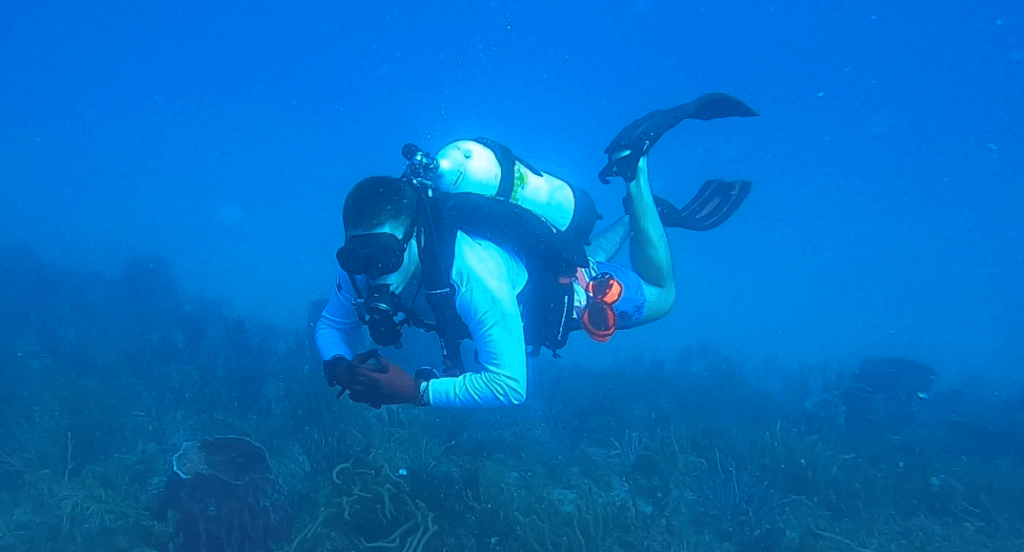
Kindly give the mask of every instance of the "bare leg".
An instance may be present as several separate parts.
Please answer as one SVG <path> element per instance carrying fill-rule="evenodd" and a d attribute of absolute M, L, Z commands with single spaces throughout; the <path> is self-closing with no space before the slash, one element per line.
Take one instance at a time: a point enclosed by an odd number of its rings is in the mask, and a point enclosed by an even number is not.
<path fill-rule="evenodd" d="M 654 202 L 649 180 L 647 160 L 646 156 L 639 160 L 637 179 L 627 184 L 627 194 L 632 204 L 632 215 L 629 219 L 631 232 L 630 247 L 630 256 L 633 269 L 645 283 L 646 303 L 645 313 L 640 323 L 644 323 L 659 319 L 668 314 L 674 304 L 676 292 L 671 254 L 667 236 Z"/>
<path fill-rule="evenodd" d="M 586 247 L 587 256 L 598 262 L 607 262 L 616 256 L 625 244 L 630 234 L 630 224 L 627 216 L 623 215 L 609 226 L 599 232 L 591 238 L 591 245 Z"/>

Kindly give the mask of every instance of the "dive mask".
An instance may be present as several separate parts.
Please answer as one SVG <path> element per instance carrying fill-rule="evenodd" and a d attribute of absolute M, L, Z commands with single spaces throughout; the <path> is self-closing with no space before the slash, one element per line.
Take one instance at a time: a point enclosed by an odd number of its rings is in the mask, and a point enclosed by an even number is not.
<path fill-rule="evenodd" d="M 340 267 L 347 273 L 353 276 L 365 275 L 372 280 L 398 271 L 403 265 L 405 252 L 415 232 L 414 224 L 401 239 L 390 233 L 384 232 L 361 234 L 349 237 L 346 242 L 336 253 L 336 258 Z"/>

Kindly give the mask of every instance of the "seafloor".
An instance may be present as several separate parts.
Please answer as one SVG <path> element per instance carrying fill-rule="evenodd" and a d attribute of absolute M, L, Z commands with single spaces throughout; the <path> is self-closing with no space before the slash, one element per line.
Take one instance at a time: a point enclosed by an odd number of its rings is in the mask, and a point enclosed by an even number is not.
<path fill-rule="evenodd" d="M 536 377 L 527 405 L 499 411 L 446 412 L 408 407 L 373 410 L 333 397 L 309 348 L 309 332 L 288 332 L 238 320 L 216 304 L 181 293 L 170 268 L 160 259 L 133 258 L 118 278 L 58 270 L 23 250 L 0 250 L 0 551 L 261 550 L 252 538 L 269 496 L 254 496 L 252 507 L 236 514 L 214 496 L 193 510 L 160 515 L 172 458 L 184 442 L 229 435 L 248 437 L 265 448 L 275 471 L 276 497 L 290 513 L 291 531 L 269 549 L 294 551 L 704 551 L 1024 551 L 1024 489 L 1019 438 L 1011 421 L 1024 411 L 1019 394 L 1005 393 L 996 398 L 937 390 L 911 401 L 899 394 L 873 394 L 870 412 L 860 408 L 855 420 L 843 399 L 858 365 L 835 362 L 813 367 L 779 367 L 778 385 L 753 384 L 742 360 L 697 347 L 664 362 L 641 358 L 608 359 L 606 366 L 576 366 L 569 357 Z M 216 516 L 234 523 L 204 545 L 187 544 L 175 527 L 185 516 Z"/>

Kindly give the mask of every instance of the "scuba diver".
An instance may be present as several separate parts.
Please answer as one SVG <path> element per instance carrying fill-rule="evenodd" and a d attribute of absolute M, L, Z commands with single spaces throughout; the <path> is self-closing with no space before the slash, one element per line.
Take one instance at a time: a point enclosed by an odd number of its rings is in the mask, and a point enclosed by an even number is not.
<path fill-rule="evenodd" d="M 758 116 L 750 107 L 730 95 L 714 93 L 669 109 L 654 111 L 626 126 L 605 150 L 609 160 L 598 176 L 603 183 L 620 176 L 626 182 L 625 215 L 592 236 L 599 215 L 590 196 L 583 190 L 531 166 L 505 146 L 485 138 L 452 142 L 432 157 L 410 143 L 402 149 L 408 164 L 402 177 L 372 176 L 357 183 L 346 197 L 343 209 L 344 243 L 335 256 L 341 269 L 333 294 L 315 326 L 315 339 L 328 385 L 353 400 L 377 408 L 387 404 L 451 407 L 486 407 L 521 404 L 527 396 L 527 360 L 547 347 L 556 355 L 572 331 L 581 330 L 598 342 L 607 342 L 615 332 L 662 319 L 674 305 L 676 290 L 666 227 L 705 231 L 720 225 L 736 211 L 750 191 L 750 182 L 709 180 L 686 206 L 679 208 L 651 193 L 646 156 L 662 135 L 683 120 Z M 354 349 L 365 325 L 378 347 L 401 347 L 402 329 L 409 325 L 438 335 L 441 346 L 441 370 L 425 367 L 411 374 L 373 349 L 358 353 Z M 474 341 L 476 366 L 471 371 L 462 358 L 460 344 L 465 338 Z M 608 263 L 628 241 L 632 270 Z"/>

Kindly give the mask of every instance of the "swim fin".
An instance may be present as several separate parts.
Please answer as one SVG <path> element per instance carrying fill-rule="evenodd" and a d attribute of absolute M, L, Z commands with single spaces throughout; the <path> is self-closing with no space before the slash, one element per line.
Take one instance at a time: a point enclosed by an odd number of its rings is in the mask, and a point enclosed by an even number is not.
<path fill-rule="evenodd" d="M 681 228 L 698 231 L 711 230 L 726 221 L 740 206 L 750 191 L 751 183 L 746 181 L 729 181 L 716 179 L 706 181 L 691 201 L 681 208 L 677 208 L 664 198 L 653 196 L 662 224 L 667 228 Z"/>
<path fill-rule="evenodd" d="M 740 100 L 724 93 L 709 93 L 701 96 L 695 100 L 665 110 L 657 109 L 634 121 L 617 134 L 605 151 L 608 156 L 608 163 L 598 174 L 602 183 L 608 184 L 611 177 L 622 177 L 629 183 L 636 178 L 637 167 L 640 159 L 647 154 L 664 133 L 686 119 L 708 120 L 731 117 L 750 117 L 759 116 L 756 112 Z"/>

